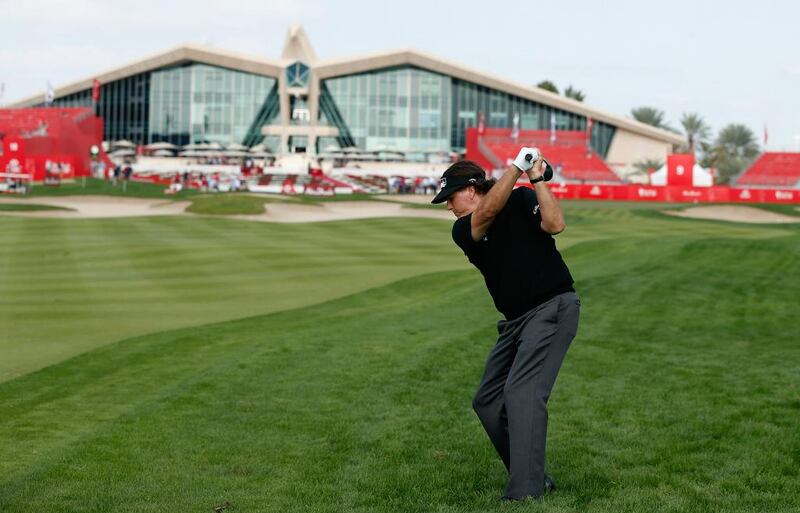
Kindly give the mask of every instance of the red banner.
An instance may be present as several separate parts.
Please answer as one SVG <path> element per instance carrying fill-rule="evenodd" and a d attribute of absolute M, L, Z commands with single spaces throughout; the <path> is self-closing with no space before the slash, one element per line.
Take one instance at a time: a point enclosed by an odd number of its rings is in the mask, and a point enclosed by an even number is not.
<path fill-rule="evenodd" d="M 549 183 L 548 186 L 555 196 L 560 199 L 604 200 L 617 201 L 689 202 L 691 203 L 724 202 L 772 203 L 800 203 L 800 190 L 786 189 L 743 189 L 724 186 L 701 187 L 663 186 L 638 185 L 632 184 L 618 185 L 567 184 Z M 533 187 L 527 182 L 518 182 L 518 186 Z"/>

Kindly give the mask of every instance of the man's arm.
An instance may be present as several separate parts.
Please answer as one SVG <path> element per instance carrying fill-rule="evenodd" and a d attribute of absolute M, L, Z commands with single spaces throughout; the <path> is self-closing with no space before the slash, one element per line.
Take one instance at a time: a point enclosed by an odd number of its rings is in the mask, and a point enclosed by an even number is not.
<path fill-rule="evenodd" d="M 471 215 L 471 231 L 473 240 L 478 241 L 484 237 L 495 218 L 504 207 L 512 191 L 517 180 L 523 171 L 530 168 L 532 164 L 524 159 L 525 155 L 536 151 L 530 148 L 522 148 L 513 164 L 508 167 L 500 180 L 487 192 Z"/>
<path fill-rule="evenodd" d="M 553 195 L 545 181 L 540 181 L 534 184 L 534 188 L 540 208 L 541 218 L 541 229 L 549 234 L 554 235 L 562 232 L 566 227 L 562 211 L 556 199 Z M 539 177 L 543 166 L 543 160 L 541 156 L 532 167 L 526 172 L 529 178 L 532 179 Z"/>

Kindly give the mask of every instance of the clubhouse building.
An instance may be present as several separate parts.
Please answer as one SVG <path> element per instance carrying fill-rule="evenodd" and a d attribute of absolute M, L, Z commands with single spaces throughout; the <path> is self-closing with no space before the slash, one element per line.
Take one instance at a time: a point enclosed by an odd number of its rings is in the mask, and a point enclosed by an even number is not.
<path fill-rule="evenodd" d="M 288 32 L 280 59 L 267 59 L 192 45 L 181 46 L 55 89 L 52 104 L 56 106 L 92 106 L 95 80 L 100 87 L 96 111 L 104 120 L 104 140 L 126 139 L 140 145 L 166 141 L 178 145 L 205 142 L 251 146 L 262 144 L 277 154 L 302 153 L 313 155 L 339 148 L 355 147 L 372 152 L 386 151 L 413 154 L 464 151 L 466 129 L 482 125 L 489 129 L 568 131 L 589 131 L 591 148 L 614 168 L 623 171 L 633 163 L 648 158 L 663 160 L 684 140 L 682 136 L 606 112 L 535 87 L 520 84 L 412 49 L 382 52 L 369 55 L 328 60 L 318 59 L 302 27 L 294 25 Z M 41 93 L 6 107 L 31 107 L 45 105 Z"/>

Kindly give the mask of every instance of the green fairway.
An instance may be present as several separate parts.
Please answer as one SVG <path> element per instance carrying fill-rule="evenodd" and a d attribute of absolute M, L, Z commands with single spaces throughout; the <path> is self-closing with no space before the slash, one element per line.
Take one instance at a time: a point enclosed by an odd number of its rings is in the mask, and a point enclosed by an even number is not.
<path fill-rule="evenodd" d="M 581 325 L 551 398 L 548 463 L 560 489 L 540 503 L 499 504 L 506 474 L 471 409 L 471 399 L 495 336 L 497 317 L 481 279 L 450 239 L 450 222 L 414 218 L 285 225 L 207 218 L 156 218 L 89 220 L 4 218 L 0 241 L 1 326 L 0 355 L 0 511 L 6 512 L 209 511 L 229 500 L 231 512 L 435 512 L 536 511 L 561 512 L 729 512 L 800 511 L 800 350 L 797 321 L 800 280 L 800 225 L 747 225 L 666 217 L 650 206 L 565 202 L 568 230 L 557 238 L 583 301 Z"/>
<path fill-rule="evenodd" d="M 450 241 L 446 222 L 431 220 L 380 219 L 357 222 L 336 222 L 299 225 L 233 221 L 217 218 L 147 217 L 127 219 L 80 220 L 5 218 L 0 233 L 0 288 L 3 292 L 0 323 L 5 329 L 0 341 L 0 382 L 94 348 L 134 335 L 293 308 L 330 299 L 424 272 L 467 267 Z"/>

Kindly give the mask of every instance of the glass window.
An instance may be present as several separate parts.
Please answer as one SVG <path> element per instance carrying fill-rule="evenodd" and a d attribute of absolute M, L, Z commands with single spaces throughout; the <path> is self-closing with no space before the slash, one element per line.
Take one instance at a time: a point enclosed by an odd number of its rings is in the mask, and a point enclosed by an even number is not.
<path fill-rule="evenodd" d="M 449 151 L 451 127 L 451 81 L 449 77 L 418 69 L 406 67 L 328 79 L 325 83 L 347 127 L 359 145 L 368 150 L 394 150 L 408 152 Z"/>
<path fill-rule="evenodd" d="M 291 65 L 286 70 L 286 74 L 287 82 L 289 87 L 307 87 L 310 79 L 310 71 L 308 66 L 298 61 Z"/>
<path fill-rule="evenodd" d="M 243 142 L 256 117 L 260 114 L 276 79 L 199 64 L 160 70 L 152 73 L 150 87 L 149 138 L 151 142 L 165 140 L 178 144 L 183 144 L 205 140 L 225 145 L 235 142 Z"/>

